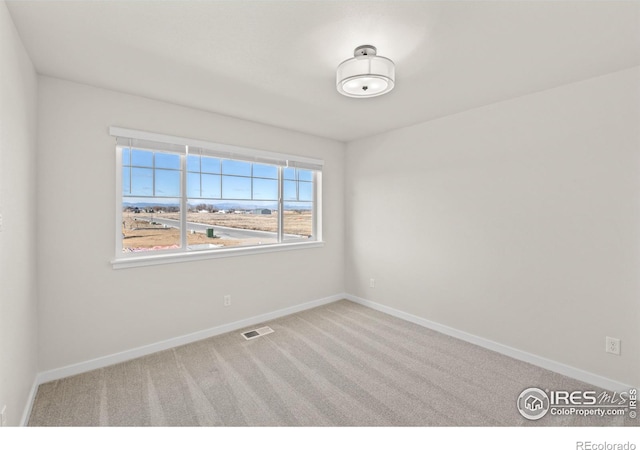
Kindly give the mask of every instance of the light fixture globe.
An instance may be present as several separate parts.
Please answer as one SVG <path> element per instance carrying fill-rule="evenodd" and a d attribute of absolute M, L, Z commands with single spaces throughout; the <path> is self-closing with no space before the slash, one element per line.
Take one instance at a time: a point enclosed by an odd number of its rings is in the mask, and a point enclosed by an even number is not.
<path fill-rule="evenodd" d="M 376 55 L 377 51 L 376 47 L 369 45 L 364 45 L 357 47 L 354 51 L 354 57 L 346 60 L 338 66 L 336 76 L 336 86 L 339 93 L 348 97 L 365 98 L 374 97 L 385 94 L 393 89 L 395 84 L 395 65 L 390 59 Z"/>

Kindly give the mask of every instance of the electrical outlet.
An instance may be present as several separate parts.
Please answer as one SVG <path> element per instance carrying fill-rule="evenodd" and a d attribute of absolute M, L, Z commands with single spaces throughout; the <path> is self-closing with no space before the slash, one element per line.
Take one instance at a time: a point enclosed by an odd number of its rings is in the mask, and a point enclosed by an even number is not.
<path fill-rule="evenodd" d="M 370 288 L 375 288 L 375 280 L 374 278 L 370 278 L 370 282 L 369 284 Z"/>
<path fill-rule="evenodd" d="M 621 344 L 620 339 L 609 337 L 607 335 L 606 340 L 606 346 L 605 350 L 608 354 L 609 353 L 617 355 L 620 355 L 620 350 Z"/>
<path fill-rule="evenodd" d="M 0 411 L 0 425 L 1 427 L 5 427 L 7 426 L 7 422 L 6 405 L 4 405 Z"/>
<path fill-rule="evenodd" d="M 227 307 L 231 305 L 231 295 L 224 295 L 224 306 Z"/>

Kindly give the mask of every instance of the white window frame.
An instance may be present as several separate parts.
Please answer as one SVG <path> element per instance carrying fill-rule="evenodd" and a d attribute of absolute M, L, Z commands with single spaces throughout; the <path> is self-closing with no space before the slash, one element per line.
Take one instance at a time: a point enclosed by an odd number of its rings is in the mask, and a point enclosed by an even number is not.
<path fill-rule="evenodd" d="M 122 149 L 125 145 L 116 143 L 116 178 L 115 227 L 115 258 L 110 261 L 114 269 L 210 259 L 318 247 L 325 245 L 322 239 L 322 176 L 323 160 L 241 147 L 161 134 L 110 126 L 108 134 L 122 140 L 143 141 L 171 146 L 185 146 L 185 152 L 181 157 L 181 212 L 180 216 L 181 226 L 181 249 L 157 250 L 152 252 L 122 253 Z M 278 243 L 260 245 L 220 248 L 208 250 L 188 250 L 186 240 L 187 205 L 186 178 L 186 158 L 189 146 L 206 150 L 208 156 L 252 162 L 277 165 L 279 177 L 278 208 Z M 283 239 L 283 179 L 282 172 L 285 167 L 295 167 L 313 170 L 313 231 L 313 240 Z"/>

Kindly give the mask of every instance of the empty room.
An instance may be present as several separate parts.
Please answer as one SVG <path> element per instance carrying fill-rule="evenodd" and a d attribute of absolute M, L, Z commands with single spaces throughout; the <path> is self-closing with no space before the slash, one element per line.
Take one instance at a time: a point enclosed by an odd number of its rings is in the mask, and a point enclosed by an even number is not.
<path fill-rule="evenodd" d="M 599 427 L 623 446 L 638 426 L 636 392 L 640 378 L 640 1 L 40 1 L 0 0 L 0 422 L 3 427 L 237 427 L 314 428 L 529 429 Z"/>

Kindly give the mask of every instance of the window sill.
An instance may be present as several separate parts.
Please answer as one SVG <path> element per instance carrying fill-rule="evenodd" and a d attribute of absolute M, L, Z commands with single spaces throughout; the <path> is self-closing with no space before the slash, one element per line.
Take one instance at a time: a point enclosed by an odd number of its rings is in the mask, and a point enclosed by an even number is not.
<path fill-rule="evenodd" d="M 113 259 L 111 262 L 113 269 L 119 269 L 185 262 L 240 256 L 257 254 L 277 252 L 303 249 L 321 247 L 325 246 L 323 241 L 314 241 L 312 242 L 307 242 L 285 243 L 261 246 L 221 249 L 206 251 L 182 252 L 178 253 L 155 255 L 148 255 Z"/>

